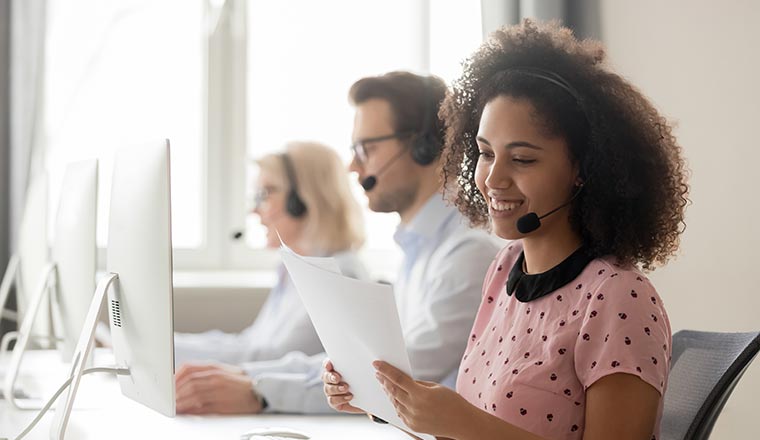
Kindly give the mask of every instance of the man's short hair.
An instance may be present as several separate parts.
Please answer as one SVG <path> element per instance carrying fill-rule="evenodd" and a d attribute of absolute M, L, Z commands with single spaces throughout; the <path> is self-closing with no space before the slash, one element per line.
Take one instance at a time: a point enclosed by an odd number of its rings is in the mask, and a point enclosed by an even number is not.
<path fill-rule="evenodd" d="M 444 135 L 444 124 L 438 116 L 438 111 L 447 91 L 447 87 L 443 80 L 435 76 L 423 76 L 403 71 L 394 71 L 383 75 L 362 78 L 353 84 L 349 92 L 349 101 L 356 106 L 372 99 L 383 99 L 389 103 L 392 111 L 394 128 L 396 132 L 415 132 L 428 138 L 435 146 L 439 152 L 442 148 Z"/>

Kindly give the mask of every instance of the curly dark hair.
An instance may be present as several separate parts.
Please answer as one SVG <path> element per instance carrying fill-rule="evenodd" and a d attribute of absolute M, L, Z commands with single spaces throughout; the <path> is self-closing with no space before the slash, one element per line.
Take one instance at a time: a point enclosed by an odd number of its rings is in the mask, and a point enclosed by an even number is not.
<path fill-rule="evenodd" d="M 508 96 L 529 101 L 535 109 L 542 131 L 566 139 L 572 160 L 578 165 L 585 186 L 570 208 L 570 221 L 593 256 L 613 255 L 622 264 L 634 264 L 648 271 L 664 264 L 678 250 L 680 235 L 685 228 L 684 213 L 688 202 L 688 172 L 679 146 L 667 121 L 635 87 L 603 67 L 605 53 L 600 43 L 589 40 L 580 41 L 573 36 L 572 31 L 555 23 L 538 24 L 525 19 L 521 24 L 497 30 L 464 64 L 463 75 L 454 83 L 452 92 L 444 101 L 439 115 L 446 123 L 443 177 L 446 186 L 456 185 L 454 203 L 474 226 L 489 226 L 487 203 L 475 185 L 474 176 L 479 154 L 476 138 L 483 106 L 498 96 Z M 568 83 L 572 93 L 541 78 L 520 73 L 528 69 L 554 72 Z"/>

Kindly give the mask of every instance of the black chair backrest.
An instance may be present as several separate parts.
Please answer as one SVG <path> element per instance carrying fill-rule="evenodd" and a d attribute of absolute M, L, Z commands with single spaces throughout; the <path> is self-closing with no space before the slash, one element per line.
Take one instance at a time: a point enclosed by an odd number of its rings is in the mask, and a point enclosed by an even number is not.
<path fill-rule="evenodd" d="M 667 389 L 665 395 L 664 407 L 660 436 L 660 440 L 704 440 L 708 439 L 715 423 L 731 393 L 744 372 L 760 349 L 760 333 L 719 333 L 682 330 L 673 335 L 672 360 Z"/>

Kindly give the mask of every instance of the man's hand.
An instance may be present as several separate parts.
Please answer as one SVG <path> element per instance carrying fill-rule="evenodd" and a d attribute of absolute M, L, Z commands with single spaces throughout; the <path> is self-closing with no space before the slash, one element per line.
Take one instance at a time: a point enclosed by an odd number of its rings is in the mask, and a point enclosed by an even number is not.
<path fill-rule="evenodd" d="M 242 369 L 229 365 L 213 363 L 188 363 L 181 366 L 177 371 L 175 376 L 176 394 L 176 409 L 178 414 L 243 414 L 260 413 L 262 409 L 260 401 L 253 388 L 252 379 L 244 373 Z"/>

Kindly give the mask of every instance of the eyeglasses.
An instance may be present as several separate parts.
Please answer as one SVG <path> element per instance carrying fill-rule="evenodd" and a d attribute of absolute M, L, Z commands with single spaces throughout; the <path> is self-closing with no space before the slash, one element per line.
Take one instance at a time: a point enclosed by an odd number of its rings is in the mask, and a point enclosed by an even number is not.
<path fill-rule="evenodd" d="M 357 163 L 362 164 L 367 162 L 368 158 L 368 144 L 378 143 L 384 141 L 392 139 L 399 139 L 411 136 L 416 132 L 412 131 L 404 131 L 387 135 L 362 139 L 358 140 L 350 146 L 352 154 Z"/>
<path fill-rule="evenodd" d="M 281 188 L 274 186 L 266 186 L 254 192 L 253 201 L 253 210 L 260 208 L 263 203 L 267 202 L 271 195 L 280 191 L 281 191 Z"/>

